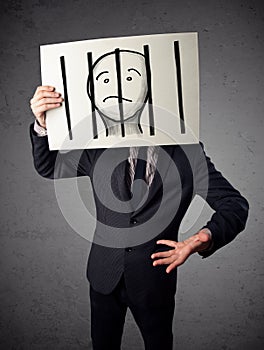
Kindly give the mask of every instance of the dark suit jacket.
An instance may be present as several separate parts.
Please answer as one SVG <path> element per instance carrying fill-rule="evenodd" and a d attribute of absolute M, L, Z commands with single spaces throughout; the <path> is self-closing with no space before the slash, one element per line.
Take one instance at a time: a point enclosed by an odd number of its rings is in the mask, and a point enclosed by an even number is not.
<path fill-rule="evenodd" d="M 89 176 L 91 180 L 94 196 L 97 215 L 97 223 L 94 240 L 88 260 L 87 275 L 92 287 L 103 294 L 108 294 L 114 289 L 123 273 L 127 287 L 128 293 L 132 301 L 136 303 L 142 302 L 154 305 L 165 304 L 171 301 L 175 294 L 177 269 L 166 275 L 165 266 L 153 267 L 150 256 L 154 252 L 163 248 L 156 244 L 157 239 L 166 239 L 177 240 L 179 226 L 193 198 L 197 194 L 203 197 L 215 211 L 211 219 L 205 226 L 211 230 L 213 239 L 213 246 L 211 250 L 200 255 L 207 257 L 234 239 L 237 234 L 244 229 L 248 213 L 248 203 L 234 187 L 215 168 L 212 162 L 205 154 L 201 144 L 164 146 L 160 147 L 156 173 L 146 201 L 139 209 L 121 212 L 108 205 L 105 193 L 109 185 L 108 170 L 113 162 L 117 163 L 121 152 L 124 159 L 128 156 L 129 149 L 114 149 L 108 150 L 107 156 L 99 169 L 95 168 L 106 149 L 77 150 L 64 153 L 60 153 L 56 151 L 49 151 L 47 137 L 37 137 L 31 124 L 30 130 L 35 168 L 40 175 L 47 178 L 54 179 L 65 177 Z M 129 201 L 131 194 L 125 176 L 127 162 L 123 161 L 116 168 L 110 177 L 111 187 L 116 198 L 124 204 L 124 209 Z"/>

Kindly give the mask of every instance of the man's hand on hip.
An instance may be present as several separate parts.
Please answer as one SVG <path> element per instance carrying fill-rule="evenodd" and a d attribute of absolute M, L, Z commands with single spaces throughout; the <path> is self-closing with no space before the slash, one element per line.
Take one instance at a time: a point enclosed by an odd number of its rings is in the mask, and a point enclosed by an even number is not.
<path fill-rule="evenodd" d="M 212 237 L 210 230 L 205 227 L 196 234 L 181 242 L 178 242 L 170 240 L 161 240 L 157 241 L 157 244 L 163 244 L 172 247 L 173 249 L 163 252 L 158 252 L 151 255 L 151 259 L 158 259 L 153 262 L 153 266 L 164 265 L 168 265 L 166 272 L 168 273 L 178 266 L 182 265 L 188 258 L 191 255 L 196 252 L 200 252 L 207 249 L 211 246 L 212 242 Z"/>

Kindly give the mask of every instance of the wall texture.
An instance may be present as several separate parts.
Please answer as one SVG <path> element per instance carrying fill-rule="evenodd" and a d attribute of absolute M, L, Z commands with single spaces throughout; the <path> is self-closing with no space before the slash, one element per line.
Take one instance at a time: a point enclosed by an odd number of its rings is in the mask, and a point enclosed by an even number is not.
<path fill-rule="evenodd" d="M 39 45 L 101 37 L 176 32 L 195 31 L 199 32 L 200 48 L 201 102 L 201 137 L 207 151 L 216 164 L 230 180 L 249 200 L 251 208 L 250 216 L 246 230 L 232 243 L 208 259 L 203 260 L 194 255 L 185 265 L 180 268 L 175 319 L 175 349 L 188 350 L 224 349 L 259 350 L 264 348 L 264 293 L 263 218 L 264 214 L 263 193 L 263 102 L 264 80 L 263 58 L 264 6 L 261 0 L 178 1 L 166 0 L 124 1 L 44 0 L 22 1 L 8 0 L 1 3 L 0 34 L 0 96 L 1 158 L 0 216 L 1 220 L 0 285 L 0 349 L 34 350 L 59 349 L 68 350 L 91 349 L 88 286 L 85 276 L 85 267 L 90 244 L 75 233 L 65 221 L 58 207 L 52 182 L 39 177 L 33 169 L 28 128 L 33 119 L 29 107 L 29 101 L 36 87 L 40 84 Z M 123 343 L 123 350 L 142 349 L 142 340 L 132 317 L 128 314 Z"/>

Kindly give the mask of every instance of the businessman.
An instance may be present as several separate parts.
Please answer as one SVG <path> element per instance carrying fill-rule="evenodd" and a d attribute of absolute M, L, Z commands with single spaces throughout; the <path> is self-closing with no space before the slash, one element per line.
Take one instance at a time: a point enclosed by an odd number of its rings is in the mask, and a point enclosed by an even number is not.
<path fill-rule="evenodd" d="M 198 253 L 204 258 L 209 256 L 222 247 L 230 242 L 244 229 L 248 213 L 248 203 L 214 166 L 210 159 L 205 154 L 202 144 L 137 147 L 114 149 L 93 149 L 63 153 L 49 151 L 46 127 L 46 112 L 62 105 L 63 99 L 53 86 L 39 86 L 31 100 L 31 107 L 36 120 L 30 127 L 34 164 L 37 171 L 41 176 L 52 179 L 80 176 L 90 176 L 96 207 L 97 222 L 94 239 L 88 261 L 87 274 L 90 284 L 91 324 L 91 333 L 94 350 L 120 350 L 123 329 L 127 307 L 131 311 L 143 337 L 146 350 L 171 350 L 173 345 L 172 321 L 174 312 L 177 272 L 177 267 L 184 263 L 193 253 Z M 210 220 L 200 230 L 184 241 L 178 241 L 178 230 L 182 220 L 195 194 L 200 195 L 215 211 Z M 118 203 L 123 203 L 123 208 L 111 205 L 112 199 L 106 195 L 109 185 Z M 115 162 L 116 166 L 113 172 L 108 176 L 109 169 L 111 162 Z"/>

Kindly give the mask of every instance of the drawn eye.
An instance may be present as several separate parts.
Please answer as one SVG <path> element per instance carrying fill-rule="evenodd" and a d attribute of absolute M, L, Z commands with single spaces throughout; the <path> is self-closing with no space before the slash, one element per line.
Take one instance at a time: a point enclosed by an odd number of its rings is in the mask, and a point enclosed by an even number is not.
<path fill-rule="evenodd" d="M 130 76 L 129 76 L 125 79 L 128 81 L 132 81 L 132 77 Z"/>
<path fill-rule="evenodd" d="M 109 79 L 107 77 L 105 80 L 104 78 L 104 82 L 106 85 L 109 81 Z"/>

